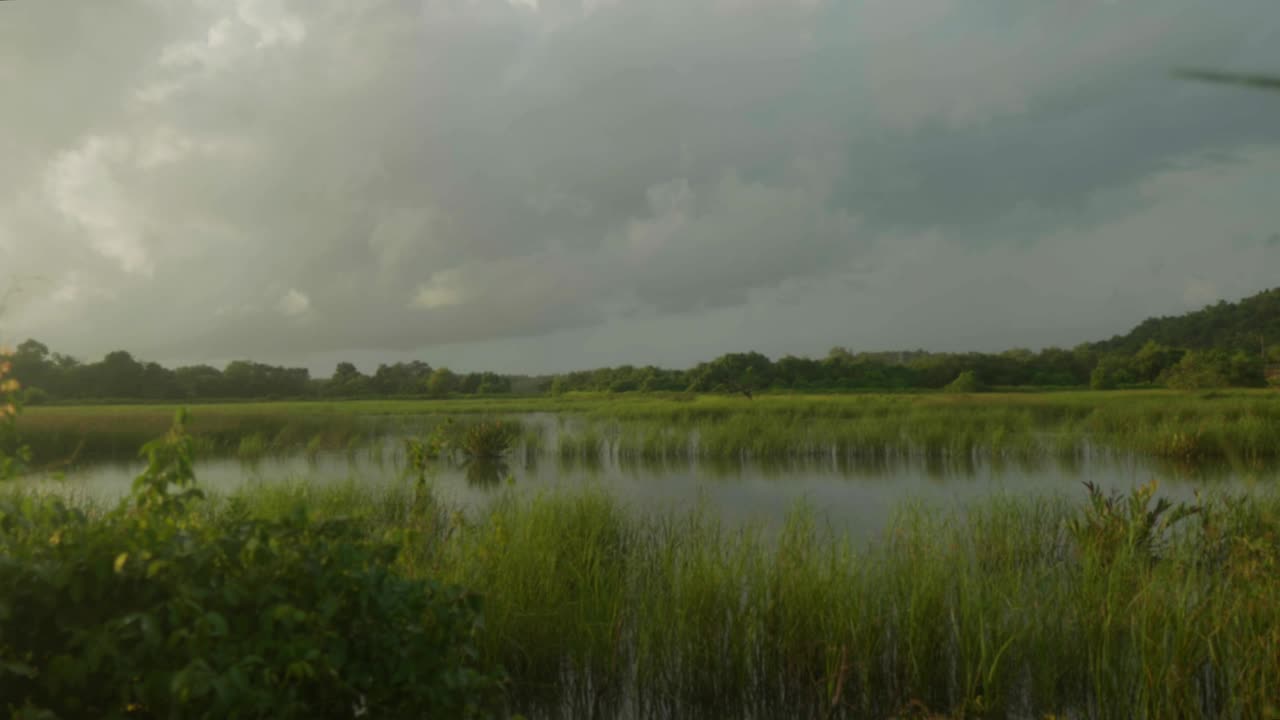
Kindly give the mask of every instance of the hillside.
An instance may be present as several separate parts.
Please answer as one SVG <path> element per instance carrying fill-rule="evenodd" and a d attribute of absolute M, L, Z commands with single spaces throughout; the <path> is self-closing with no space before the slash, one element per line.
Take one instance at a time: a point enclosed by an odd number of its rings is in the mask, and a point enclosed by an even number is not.
<path fill-rule="evenodd" d="M 1092 344 L 1092 349 L 1102 352 L 1136 353 L 1148 340 L 1172 347 L 1195 349 L 1219 348 L 1233 351 L 1238 350 L 1255 353 L 1260 349 L 1260 339 L 1270 346 L 1280 343 L 1280 288 L 1272 288 L 1234 303 L 1223 301 L 1183 315 L 1147 319 L 1126 334 Z"/>

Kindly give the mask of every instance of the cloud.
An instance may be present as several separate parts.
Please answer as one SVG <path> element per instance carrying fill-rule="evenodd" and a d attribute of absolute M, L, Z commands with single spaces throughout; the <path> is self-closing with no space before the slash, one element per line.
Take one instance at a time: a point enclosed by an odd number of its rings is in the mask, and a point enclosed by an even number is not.
<path fill-rule="evenodd" d="M 1262 212 L 1278 199 L 1267 174 L 1280 138 L 1275 99 L 1263 93 L 1178 83 L 1167 75 L 1174 66 L 1280 67 L 1273 39 L 1280 17 L 1269 0 L 1210 7 L 1195 0 L 1075 3 L 675 0 L 259 1 L 173 3 L 136 0 L 117 4 L 5 3 L 0 28 L 0 72 L 15 113 L 0 146 L 0 267 L 52 280 L 5 318 L 8 328 L 85 355 L 123 346 L 160 359 L 247 356 L 299 361 L 341 352 L 396 353 L 577 337 L 549 356 L 576 367 L 574 342 L 600 331 L 623 349 L 628 329 L 671 328 L 642 347 L 781 347 L 854 332 L 846 324 L 877 328 L 880 346 L 930 337 L 1018 342 L 989 328 L 992 312 L 1021 327 L 1047 316 L 1035 337 L 1073 339 L 1114 287 L 1092 279 L 1101 267 L 1165 267 L 1133 288 L 1179 309 L 1187 278 L 1202 277 L 1224 297 L 1248 289 L 1225 276 L 1249 277 L 1278 227 Z M 1053 262 L 1082 276 L 1040 297 L 1039 262 Z M 1165 247 L 1224 242 L 1203 272 Z M 825 320 L 807 339 L 798 307 Z M 1026 316 L 1000 315 L 997 288 Z M 1124 300 L 1125 318 L 1149 304 Z M 1197 210 L 1175 213 L 1174 197 Z M 775 321 L 749 324 L 743 312 Z"/>
<path fill-rule="evenodd" d="M 291 289 L 283 295 L 277 305 L 278 310 L 283 314 L 287 316 L 297 316 L 306 313 L 310 308 L 311 303 L 307 295 L 295 289 Z"/>

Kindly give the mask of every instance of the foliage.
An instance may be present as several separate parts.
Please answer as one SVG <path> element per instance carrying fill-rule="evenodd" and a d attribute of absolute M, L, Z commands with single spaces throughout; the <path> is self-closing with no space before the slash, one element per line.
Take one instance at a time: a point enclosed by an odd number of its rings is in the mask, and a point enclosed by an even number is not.
<path fill-rule="evenodd" d="M 1272 341 L 1280 336 L 1280 288 L 1273 288 L 1243 299 L 1235 303 L 1223 301 L 1180 316 L 1152 318 L 1144 321 L 1128 333 L 1092 345 L 1092 349 L 1101 352 L 1137 353 L 1148 341 L 1168 347 L 1201 350 L 1214 348 L 1232 352 L 1241 351 L 1258 354 L 1261 340 Z"/>
<path fill-rule="evenodd" d="M 458 390 L 459 386 L 459 380 L 456 374 L 447 368 L 442 367 L 433 371 L 429 377 L 426 384 L 426 389 L 429 394 L 434 397 L 444 397 Z"/>
<path fill-rule="evenodd" d="M 944 388 L 946 392 L 955 393 L 969 393 L 980 392 L 984 387 L 975 372 L 971 370 L 967 370 L 962 372 L 949 384 Z"/>
<path fill-rule="evenodd" d="M 27 406 L 37 406 L 47 404 L 49 400 L 49 396 L 47 392 L 40 388 L 36 387 L 27 387 L 23 393 L 23 403 Z"/>
<path fill-rule="evenodd" d="M 769 390 L 798 392 L 868 390 L 886 391 L 943 389 L 964 371 L 973 371 L 991 387 L 1069 387 L 1120 388 L 1151 385 L 1168 376 L 1182 384 L 1182 371 L 1173 372 L 1189 349 L 1204 354 L 1224 385 L 1251 387 L 1263 385 L 1262 341 L 1280 337 L 1280 291 L 1280 287 L 1234 303 L 1220 303 L 1179 317 L 1148 319 L 1126 335 L 1069 349 L 1050 347 L 1036 352 L 1017 348 L 999 353 L 859 352 L 837 347 L 822 358 L 786 356 L 775 361 L 757 352 L 729 353 L 684 370 L 629 365 L 572 372 L 549 377 L 512 376 L 489 372 L 457 373 L 419 361 L 379 365 L 373 376 L 363 374 L 352 362 L 339 362 L 331 378 L 313 381 L 305 368 L 287 368 L 236 360 L 221 370 L 205 365 L 169 369 L 136 359 L 124 350 L 108 353 L 100 362 L 86 363 L 54 352 L 34 339 L 21 343 L 12 361 L 18 376 L 29 386 L 42 388 L 51 399 L 122 399 L 167 400 L 247 398 L 370 397 L 497 395 L 515 392 L 549 392 L 554 395 L 583 391 L 625 393 L 699 392 L 737 394 L 752 397 Z M 1199 374 L 1195 383 L 1215 378 Z"/>
<path fill-rule="evenodd" d="M 0 586 L 8 589 L 0 602 L 0 698 L 9 712 L 52 717 L 353 717 L 466 717 L 490 711 L 501 690 L 496 676 L 478 664 L 472 638 L 480 612 L 476 596 L 430 579 L 408 579 L 397 570 L 398 544 L 372 536 L 369 528 L 342 518 L 313 519 L 301 504 L 279 518 L 257 518 L 245 503 L 217 508 L 202 500 L 191 472 L 191 442 L 181 413 L 168 436 L 147 446 L 148 468 L 137 478 L 132 498 L 100 514 L 69 506 L 55 497 L 14 494 L 0 498 Z"/>
<path fill-rule="evenodd" d="M 1164 372 L 1160 378 L 1163 384 L 1171 389 L 1186 390 L 1195 390 L 1225 387 L 1228 383 L 1227 377 L 1218 364 L 1205 354 L 1192 351 L 1188 353 L 1175 365 Z"/>
<path fill-rule="evenodd" d="M 1153 481 L 1137 487 L 1126 496 L 1115 493 L 1105 493 L 1096 483 L 1084 482 L 1090 500 L 1082 512 L 1068 520 L 1067 526 L 1080 547 L 1101 557 L 1110 558 L 1121 552 L 1130 552 L 1149 559 L 1157 559 L 1169 542 L 1169 535 L 1175 525 L 1186 519 L 1203 511 L 1203 506 L 1183 503 L 1174 504 L 1166 498 L 1161 497 L 1152 504 L 1159 484 Z"/>
<path fill-rule="evenodd" d="M 477 421 L 467 426 L 457 444 L 457 448 L 467 458 L 473 460 L 497 460 L 509 452 L 519 433 L 519 425 L 499 419 Z"/>
<path fill-rule="evenodd" d="M 17 429 L 17 418 L 22 409 L 23 403 L 22 385 L 13 375 L 12 353 L 0 350 L 0 482 L 8 479 L 20 473 L 31 459 L 30 449 L 20 441 Z"/>
<path fill-rule="evenodd" d="M 1117 388 L 1117 380 L 1114 374 L 1106 367 L 1100 364 L 1092 371 L 1090 378 L 1090 389 L 1097 391 L 1111 390 Z"/>

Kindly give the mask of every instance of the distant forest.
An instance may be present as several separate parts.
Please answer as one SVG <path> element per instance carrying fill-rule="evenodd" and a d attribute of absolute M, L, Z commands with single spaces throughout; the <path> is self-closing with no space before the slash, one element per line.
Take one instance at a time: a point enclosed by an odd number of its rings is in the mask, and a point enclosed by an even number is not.
<path fill-rule="evenodd" d="M 338 363 L 331 378 L 313 378 L 306 368 L 289 368 L 238 360 L 221 369 L 207 365 L 170 368 L 136 359 L 127 351 L 113 351 L 97 362 L 85 362 L 53 351 L 34 339 L 20 344 L 11 358 L 15 376 L 25 385 L 30 404 L 52 401 L 280 399 L 530 394 L 581 391 L 606 392 L 711 392 L 751 394 L 773 390 L 803 392 L 953 390 L 969 392 L 1003 388 L 1129 388 L 1162 386 L 1187 389 L 1233 386 L 1254 387 L 1266 385 L 1267 363 L 1280 363 L 1280 291 L 1279 287 L 1233 303 L 1223 302 L 1180 316 L 1149 319 L 1125 335 L 1072 348 L 1015 349 L 999 353 L 855 352 L 838 346 L 822 358 L 786 356 L 775 361 L 757 352 L 728 354 L 682 371 L 629 365 L 545 376 L 502 375 L 490 372 L 458 373 L 420 361 L 379 365 L 373 374 L 364 374 L 351 362 Z"/>

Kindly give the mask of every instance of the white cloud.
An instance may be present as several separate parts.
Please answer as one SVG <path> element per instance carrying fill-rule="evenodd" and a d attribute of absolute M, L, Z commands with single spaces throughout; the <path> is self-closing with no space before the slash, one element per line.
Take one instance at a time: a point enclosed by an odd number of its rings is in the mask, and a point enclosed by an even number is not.
<path fill-rule="evenodd" d="M 292 288 L 282 296 L 277 304 L 277 309 L 283 314 L 290 317 L 302 315 L 310 309 L 311 305 L 311 301 L 307 295 L 297 290 Z"/>
<path fill-rule="evenodd" d="M 144 223 L 132 206 L 126 189 L 119 186 L 113 174 L 113 166 L 128 162 L 132 153 L 131 143 L 126 139 L 115 136 L 96 136 L 91 136 L 77 148 L 63 153 L 51 163 L 45 179 L 46 191 L 53 207 L 69 221 L 80 226 L 94 250 L 106 257 L 116 260 L 124 271 L 150 276 L 155 268 L 143 241 Z"/>
<path fill-rule="evenodd" d="M 419 286 L 413 296 L 410 303 L 411 307 L 430 310 L 451 307 L 459 305 L 464 301 L 464 294 L 463 279 L 460 272 L 456 270 L 434 272 L 428 281 Z"/>

